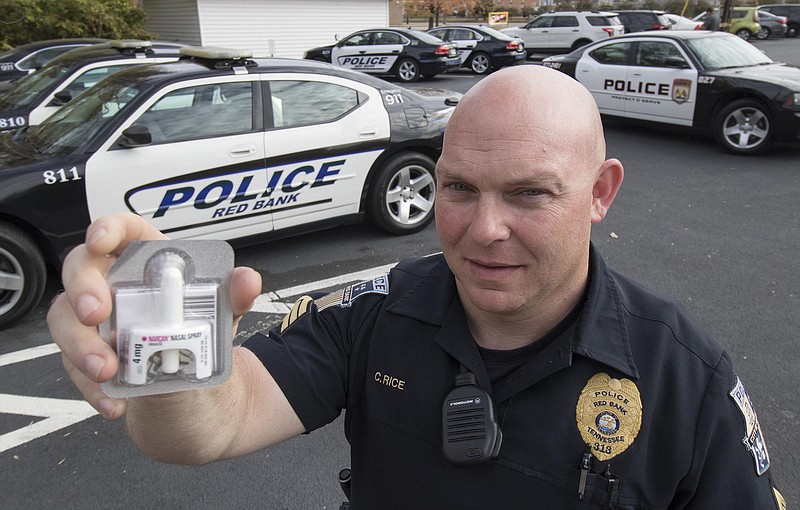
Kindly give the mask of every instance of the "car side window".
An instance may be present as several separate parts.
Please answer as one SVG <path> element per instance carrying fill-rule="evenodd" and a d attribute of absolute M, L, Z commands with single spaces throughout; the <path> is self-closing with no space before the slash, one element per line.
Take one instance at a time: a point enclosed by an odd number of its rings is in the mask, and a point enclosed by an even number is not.
<path fill-rule="evenodd" d="M 45 64 L 57 56 L 70 50 L 75 48 L 75 46 L 70 47 L 60 47 L 44 49 L 27 56 L 18 63 L 18 67 L 24 70 L 33 70 L 41 68 Z"/>
<path fill-rule="evenodd" d="M 277 128 L 284 128 L 318 124 L 334 121 L 354 109 L 360 104 L 366 101 L 366 96 L 353 89 L 336 84 L 312 81 L 279 81 L 270 81 L 271 100 L 273 115 L 272 124 Z"/>
<path fill-rule="evenodd" d="M 362 33 L 360 34 L 356 34 L 347 39 L 343 42 L 343 46 L 362 46 L 370 44 L 371 37 L 371 33 Z"/>
<path fill-rule="evenodd" d="M 677 48 L 673 44 L 666 42 L 657 42 L 650 41 L 639 43 L 634 64 L 638 66 L 655 67 L 667 67 L 666 62 L 668 58 L 675 57 L 683 58 L 683 56 Z"/>
<path fill-rule="evenodd" d="M 451 33 L 450 38 L 452 40 L 476 40 L 480 39 L 476 33 L 470 30 L 462 29 L 451 29 Z"/>
<path fill-rule="evenodd" d="M 737 19 L 745 17 L 746 11 L 738 10 L 732 10 L 731 14 L 731 18 L 733 19 Z"/>
<path fill-rule="evenodd" d="M 624 43 L 609 44 L 591 51 L 589 54 L 592 58 L 600 63 L 608 65 L 627 65 L 629 53 L 633 43 L 626 42 Z"/>
<path fill-rule="evenodd" d="M 88 70 L 76 78 L 63 89 L 70 92 L 74 97 L 94 85 L 102 79 L 130 66 L 126 65 L 115 65 L 113 66 L 108 66 L 100 67 Z"/>
<path fill-rule="evenodd" d="M 374 38 L 374 45 L 391 45 L 402 44 L 402 40 L 398 33 L 391 32 L 376 32 Z"/>
<path fill-rule="evenodd" d="M 555 27 L 578 27 L 579 23 L 578 19 L 574 16 L 556 16 L 556 19 L 553 25 Z"/>
<path fill-rule="evenodd" d="M 441 39 L 446 41 L 451 40 L 446 38 L 446 32 L 448 32 L 444 29 L 439 29 L 441 30 L 432 30 L 428 32 L 430 34 Z"/>
<path fill-rule="evenodd" d="M 553 23 L 555 16 L 541 16 L 530 23 L 526 28 L 544 28 L 551 27 Z"/>
<path fill-rule="evenodd" d="M 251 82 L 233 82 L 189 87 L 170 92 L 160 99 L 141 116 L 136 124 L 147 126 L 150 130 L 154 144 L 179 142 L 210 137 L 228 136 L 252 131 L 253 86 Z"/>

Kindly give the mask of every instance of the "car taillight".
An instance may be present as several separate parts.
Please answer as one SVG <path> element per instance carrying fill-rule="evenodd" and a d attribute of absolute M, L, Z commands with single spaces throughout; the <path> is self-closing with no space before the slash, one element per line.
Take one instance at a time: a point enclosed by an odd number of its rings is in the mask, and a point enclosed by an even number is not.
<path fill-rule="evenodd" d="M 779 24 L 783 24 L 785 25 L 787 24 L 787 20 L 784 18 L 779 18 L 776 20 Z"/>
<path fill-rule="evenodd" d="M 451 47 L 447 45 L 442 45 L 437 47 L 434 51 L 435 55 L 444 56 L 449 56 Z"/>
<path fill-rule="evenodd" d="M 703 30 L 703 25 L 701 24 L 699 24 L 695 26 L 694 30 Z"/>
<path fill-rule="evenodd" d="M 752 14 L 753 22 L 759 22 L 758 12 L 757 11 L 753 11 L 753 16 Z"/>
<path fill-rule="evenodd" d="M 607 33 L 610 37 L 614 35 L 614 29 L 610 27 L 606 27 L 602 28 L 602 30 Z"/>
<path fill-rule="evenodd" d="M 517 51 L 520 47 L 520 45 L 518 41 L 509 41 L 508 43 L 507 41 L 506 49 L 510 51 Z"/>
<path fill-rule="evenodd" d="M 668 29 L 668 27 L 664 25 L 660 24 L 654 24 L 652 27 L 653 30 L 664 30 Z"/>

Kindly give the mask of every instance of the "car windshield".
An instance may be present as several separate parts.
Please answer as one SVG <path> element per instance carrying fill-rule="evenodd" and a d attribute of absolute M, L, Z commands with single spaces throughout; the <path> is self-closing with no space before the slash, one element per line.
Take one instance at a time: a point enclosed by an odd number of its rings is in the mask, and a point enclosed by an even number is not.
<path fill-rule="evenodd" d="M 74 152 L 93 139 L 95 135 L 128 105 L 145 87 L 136 83 L 117 81 L 112 77 L 101 82 L 93 88 L 93 92 L 81 95 L 69 103 L 39 125 L 31 128 L 27 133 L 28 140 L 41 153 L 53 155 L 64 155 Z"/>
<path fill-rule="evenodd" d="M 59 83 L 69 71 L 71 66 L 65 66 L 58 63 L 45 66 L 45 67 L 18 80 L 8 89 L 4 95 L 0 96 L 0 108 L 5 109 L 24 107 L 30 105 L 42 94 L 50 90 L 53 85 Z"/>
<path fill-rule="evenodd" d="M 754 46 L 738 37 L 733 35 L 728 35 L 723 37 L 705 37 L 686 40 L 687 44 L 704 67 L 710 70 L 714 70 L 762 65 L 774 62 Z"/>

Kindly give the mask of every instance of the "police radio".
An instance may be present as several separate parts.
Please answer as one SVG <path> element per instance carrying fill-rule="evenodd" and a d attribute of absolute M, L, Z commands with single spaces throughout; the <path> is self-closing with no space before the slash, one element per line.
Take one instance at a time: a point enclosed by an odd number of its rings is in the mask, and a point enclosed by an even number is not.
<path fill-rule="evenodd" d="M 462 366 L 462 371 L 456 378 L 455 386 L 445 398 L 442 411 L 442 444 L 444 457 L 452 463 L 459 466 L 470 466 L 484 463 L 498 456 L 502 441 L 502 433 L 496 420 L 494 406 L 490 395 L 478 386 L 475 376 Z"/>

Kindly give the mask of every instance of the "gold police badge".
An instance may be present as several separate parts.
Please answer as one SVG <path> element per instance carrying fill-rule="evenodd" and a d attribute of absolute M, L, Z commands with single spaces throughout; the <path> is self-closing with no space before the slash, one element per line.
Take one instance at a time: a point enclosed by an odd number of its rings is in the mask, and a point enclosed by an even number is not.
<path fill-rule="evenodd" d="M 590 444 L 593 455 L 601 461 L 611 459 L 626 450 L 633 442 L 637 436 L 641 426 L 642 416 L 642 404 L 640 394 L 635 384 L 627 379 L 615 379 L 604 373 L 598 373 L 590 378 L 579 396 L 576 408 L 576 421 L 581 436 L 586 443 Z"/>

